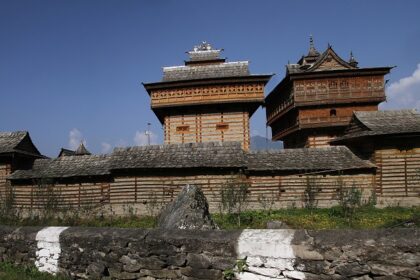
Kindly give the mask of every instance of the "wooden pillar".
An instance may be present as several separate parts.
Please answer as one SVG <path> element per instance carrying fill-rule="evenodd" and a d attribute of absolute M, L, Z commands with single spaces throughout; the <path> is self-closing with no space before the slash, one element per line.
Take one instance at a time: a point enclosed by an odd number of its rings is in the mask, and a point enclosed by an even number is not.
<path fill-rule="evenodd" d="M 404 175 L 405 191 L 405 195 L 408 196 L 408 186 L 407 169 L 407 150 L 403 150 L 405 151 L 402 151 L 402 153 L 404 160 Z"/>
<path fill-rule="evenodd" d="M 81 183 L 79 183 L 78 192 L 78 206 L 80 209 L 81 205 Z"/>
<path fill-rule="evenodd" d="M 135 197 L 134 195 L 135 198 L 134 200 L 137 204 L 137 193 L 138 195 L 137 188 L 137 175 L 135 178 Z"/>

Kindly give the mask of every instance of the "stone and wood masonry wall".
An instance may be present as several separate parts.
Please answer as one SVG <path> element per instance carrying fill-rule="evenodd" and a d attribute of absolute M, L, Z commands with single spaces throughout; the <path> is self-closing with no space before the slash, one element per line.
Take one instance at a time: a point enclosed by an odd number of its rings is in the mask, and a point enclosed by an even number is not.
<path fill-rule="evenodd" d="M 358 230 L 330 230 L 326 231 L 280 230 L 206 231 L 125 229 L 111 228 L 12 227 L 0 226 L 0 260 L 36 265 L 39 270 L 53 273 L 60 272 L 69 276 L 73 279 L 222 279 L 224 273 L 230 272 L 239 259 L 245 259 L 247 266 L 241 273 L 236 273 L 237 279 L 354 279 L 362 280 L 411 279 L 420 279 L 420 238 L 418 229 L 397 229 L 362 231 Z"/>

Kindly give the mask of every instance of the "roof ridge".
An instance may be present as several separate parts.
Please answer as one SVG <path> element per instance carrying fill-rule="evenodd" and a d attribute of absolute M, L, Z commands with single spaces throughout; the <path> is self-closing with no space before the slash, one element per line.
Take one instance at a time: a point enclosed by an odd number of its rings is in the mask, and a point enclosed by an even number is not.
<path fill-rule="evenodd" d="M 142 151 L 143 150 L 152 150 L 169 149 L 177 147 L 208 147 L 213 146 L 211 147 L 237 146 L 241 146 L 241 143 L 237 141 L 224 141 L 226 142 L 218 141 L 210 141 L 212 142 L 190 143 L 184 143 L 164 144 L 148 145 L 140 146 L 118 147 L 114 148 L 113 152 L 127 151 L 134 150 Z"/>
<path fill-rule="evenodd" d="M 212 67 L 216 68 L 221 66 L 222 65 L 242 64 L 246 64 L 249 65 L 250 61 L 246 60 L 242 60 L 240 61 L 235 61 L 225 62 L 218 64 L 197 65 L 186 65 L 168 66 L 161 67 L 164 71 L 167 70 L 171 71 L 172 70 L 196 68 L 211 67 Z"/>
<path fill-rule="evenodd" d="M 6 137 L 22 135 L 23 136 L 29 133 L 27 132 L 29 131 L 25 131 L 23 130 L 21 131 L 10 131 L 0 132 L 0 137 Z"/>

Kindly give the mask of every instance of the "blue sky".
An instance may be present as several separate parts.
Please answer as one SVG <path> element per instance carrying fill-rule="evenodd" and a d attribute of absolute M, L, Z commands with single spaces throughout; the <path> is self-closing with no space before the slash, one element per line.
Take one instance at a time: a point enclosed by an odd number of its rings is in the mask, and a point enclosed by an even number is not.
<path fill-rule="evenodd" d="M 181 65 L 186 57 L 185 52 L 203 40 L 210 42 L 214 47 L 225 49 L 224 54 L 230 61 L 249 60 L 252 73 L 276 73 L 267 87 L 267 93 L 283 78 L 287 61 L 295 62 L 308 50 L 308 36 L 313 33 L 316 47 L 323 52 L 329 42 L 340 56 L 347 59 L 351 49 L 362 67 L 375 66 L 397 66 L 388 77 L 389 101 L 381 107 L 388 109 L 420 107 L 420 1 L 179 1 L 111 1 L 9 0 L 0 0 L 0 131 L 28 130 L 41 152 L 49 156 L 56 156 L 60 148 L 75 146 L 82 138 L 93 153 L 107 152 L 115 146 L 143 144 L 147 121 L 152 123 L 153 140 L 159 144 L 163 141 L 161 126 L 150 109 L 150 99 L 140 83 L 161 80 L 163 66 Z M 261 108 L 252 118 L 251 129 L 253 134 L 265 134 L 265 114 Z"/>

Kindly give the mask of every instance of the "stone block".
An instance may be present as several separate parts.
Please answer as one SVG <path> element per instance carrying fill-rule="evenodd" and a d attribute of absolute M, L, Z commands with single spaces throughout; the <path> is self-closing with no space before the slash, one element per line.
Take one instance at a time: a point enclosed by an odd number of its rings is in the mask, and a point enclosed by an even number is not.
<path fill-rule="evenodd" d="M 188 267 L 184 267 L 180 269 L 182 275 L 202 279 L 221 279 L 222 277 L 222 271 L 213 269 L 203 269 Z"/>
<path fill-rule="evenodd" d="M 144 275 L 162 279 L 175 279 L 181 276 L 181 274 L 179 270 L 161 269 L 154 270 L 148 269 L 143 269 L 139 271 Z"/>
<path fill-rule="evenodd" d="M 210 267 L 211 266 L 211 262 L 209 258 L 207 256 L 199 254 L 188 254 L 187 257 L 187 265 L 193 268 L 203 268 L 205 269 Z"/>
<path fill-rule="evenodd" d="M 256 274 L 270 277 L 275 278 L 279 276 L 280 275 L 280 271 L 279 270 L 274 268 L 256 267 L 249 266 L 247 270 L 252 273 Z"/>
<path fill-rule="evenodd" d="M 356 262 L 352 263 L 349 263 L 338 266 L 335 269 L 336 273 L 340 274 L 341 276 L 348 277 L 357 276 L 369 273 L 371 271 L 370 270 L 369 266 L 360 264 Z"/>
<path fill-rule="evenodd" d="M 368 263 L 368 264 L 371 268 L 371 270 L 372 274 L 377 275 L 384 275 L 382 276 L 390 275 L 394 275 L 398 272 L 402 271 L 406 269 L 405 267 L 401 267 L 397 266 L 387 265 L 372 263 Z"/>
<path fill-rule="evenodd" d="M 288 278 L 302 280 L 300 279 L 305 279 L 305 273 L 298 271 L 283 271 L 283 273 L 282 274 Z"/>
<path fill-rule="evenodd" d="M 276 268 L 280 270 L 294 270 L 294 266 L 295 260 L 293 259 L 272 258 L 271 258 L 267 258 L 264 263 L 264 266 L 267 267 Z"/>

